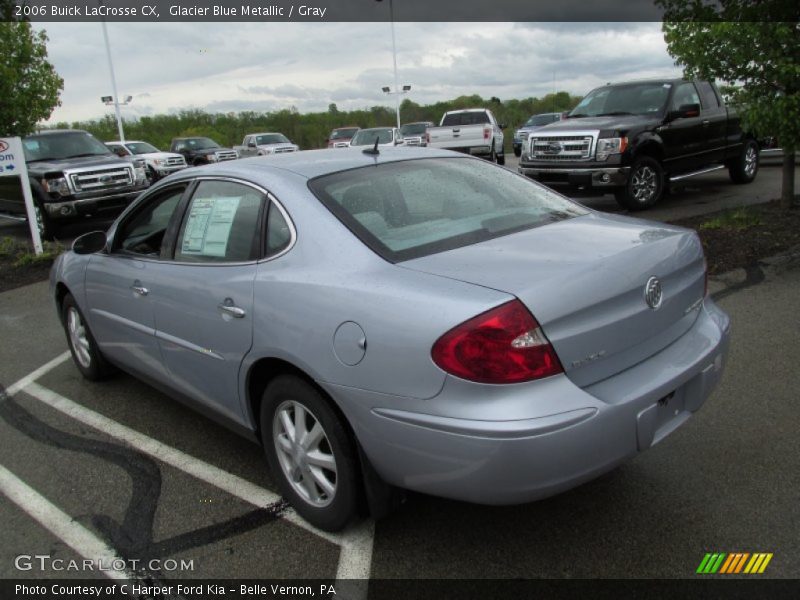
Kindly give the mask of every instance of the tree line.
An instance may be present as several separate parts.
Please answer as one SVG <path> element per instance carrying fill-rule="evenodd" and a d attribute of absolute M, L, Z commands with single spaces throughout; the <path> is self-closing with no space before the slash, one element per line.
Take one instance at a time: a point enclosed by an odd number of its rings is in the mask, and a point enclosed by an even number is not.
<path fill-rule="evenodd" d="M 168 149 L 172 137 L 207 136 L 225 146 L 240 144 L 245 134 L 265 131 L 276 131 L 284 134 L 302 149 L 324 148 L 330 131 L 336 127 L 351 126 L 368 127 L 391 126 L 397 122 L 394 108 L 381 106 L 349 111 L 339 110 L 335 104 L 330 104 L 327 111 L 301 113 L 294 107 L 272 112 L 243 111 L 236 113 L 210 113 L 196 109 L 123 120 L 125 139 L 146 141 L 161 149 Z M 486 100 L 477 95 L 463 96 L 450 100 L 422 106 L 406 98 L 401 105 L 401 122 L 430 121 L 438 124 L 445 111 L 481 107 L 490 108 L 500 123 L 506 124 L 506 151 L 511 151 L 513 128 L 520 126 L 533 114 L 571 110 L 581 98 L 562 91 L 539 98 L 515 99 L 503 101 L 496 97 Z M 82 129 L 90 132 L 103 141 L 117 140 L 118 136 L 116 119 L 112 113 L 99 119 L 69 123 L 61 121 L 52 127 Z"/>

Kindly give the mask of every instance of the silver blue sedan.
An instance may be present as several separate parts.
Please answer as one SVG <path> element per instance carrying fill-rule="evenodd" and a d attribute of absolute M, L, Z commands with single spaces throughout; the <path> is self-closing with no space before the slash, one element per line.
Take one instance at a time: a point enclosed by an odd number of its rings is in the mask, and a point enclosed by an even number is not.
<path fill-rule="evenodd" d="M 150 188 L 107 231 L 83 235 L 54 265 L 50 282 L 76 366 L 86 378 L 101 379 L 120 367 L 262 444 L 281 494 L 310 522 L 329 531 L 342 528 L 366 504 L 379 513 L 402 488 L 484 504 L 522 503 L 554 494 L 595 477 L 664 439 L 700 408 L 720 378 L 729 339 L 729 319 L 707 296 L 705 260 L 697 234 L 682 228 L 593 212 L 519 175 L 476 158 L 430 149 L 372 148 L 305 152 L 185 169 Z"/>

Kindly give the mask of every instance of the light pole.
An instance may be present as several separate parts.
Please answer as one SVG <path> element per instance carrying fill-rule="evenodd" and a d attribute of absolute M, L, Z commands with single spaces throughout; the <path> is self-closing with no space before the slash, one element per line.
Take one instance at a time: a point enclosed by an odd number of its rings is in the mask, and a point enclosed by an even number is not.
<path fill-rule="evenodd" d="M 113 97 L 113 102 L 115 109 L 117 123 L 120 142 L 125 143 L 124 133 L 119 106 L 117 87 L 111 54 L 110 46 L 105 19 L 101 21 L 104 37 L 108 63 L 112 85 Z M 111 104 L 104 99 L 109 97 L 103 97 L 105 104 Z M 128 103 L 131 97 L 128 98 L 124 104 Z"/>
<path fill-rule="evenodd" d="M 390 87 L 386 86 L 382 87 L 382 91 L 387 94 L 391 95 L 395 95 L 396 103 L 396 108 L 397 128 L 400 129 L 400 95 L 407 93 L 411 90 L 411 85 L 404 85 L 402 90 L 398 90 L 396 85 L 395 87 L 395 91 L 391 91 Z"/>
<path fill-rule="evenodd" d="M 391 29 L 393 57 L 394 81 L 394 92 L 390 91 L 387 87 L 383 87 L 383 91 L 388 94 L 395 94 L 396 106 L 396 110 L 397 128 L 400 129 L 400 93 L 406 93 L 412 88 L 409 86 L 404 84 L 402 92 L 399 88 L 398 83 L 397 58 L 395 32 L 393 13 L 393 4 L 392 0 L 389 0 Z M 375 0 L 379 2 L 383 0 Z"/>

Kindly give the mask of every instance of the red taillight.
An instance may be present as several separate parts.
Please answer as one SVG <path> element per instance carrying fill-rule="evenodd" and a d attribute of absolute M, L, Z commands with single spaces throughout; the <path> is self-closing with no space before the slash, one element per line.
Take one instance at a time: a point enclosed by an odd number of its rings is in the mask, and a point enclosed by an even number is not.
<path fill-rule="evenodd" d="M 427 132 L 425 134 L 426 143 L 430 144 L 430 134 L 431 133 Z"/>
<path fill-rule="evenodd" d="M 513 300 L 469 320 L 450 330 L 437 340 L 432 349 L 432 358 L 437 365 L 448 373 L 467 380 L 494 384 L 523 382 L 561 373 L 563 369 L 555 352 L 535 319 L 519 300 Z"/>
<path fill-rule="evenodd" d="M 491 133 L 492 132 L 491 128 L 485 128 L 483 138 L 484 136 L 484 140 L 486 140 L 490 139 Z"/>

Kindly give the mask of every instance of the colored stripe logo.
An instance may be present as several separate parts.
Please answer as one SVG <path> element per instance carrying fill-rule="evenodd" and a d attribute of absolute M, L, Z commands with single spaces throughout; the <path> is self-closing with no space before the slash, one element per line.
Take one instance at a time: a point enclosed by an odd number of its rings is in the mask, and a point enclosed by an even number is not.
<path fill-rule="evenodd" d="M 697 574 L 763 574 L 767 566 L 773 557 L 773 553 L 706 553 L 696 571 Z"/>

